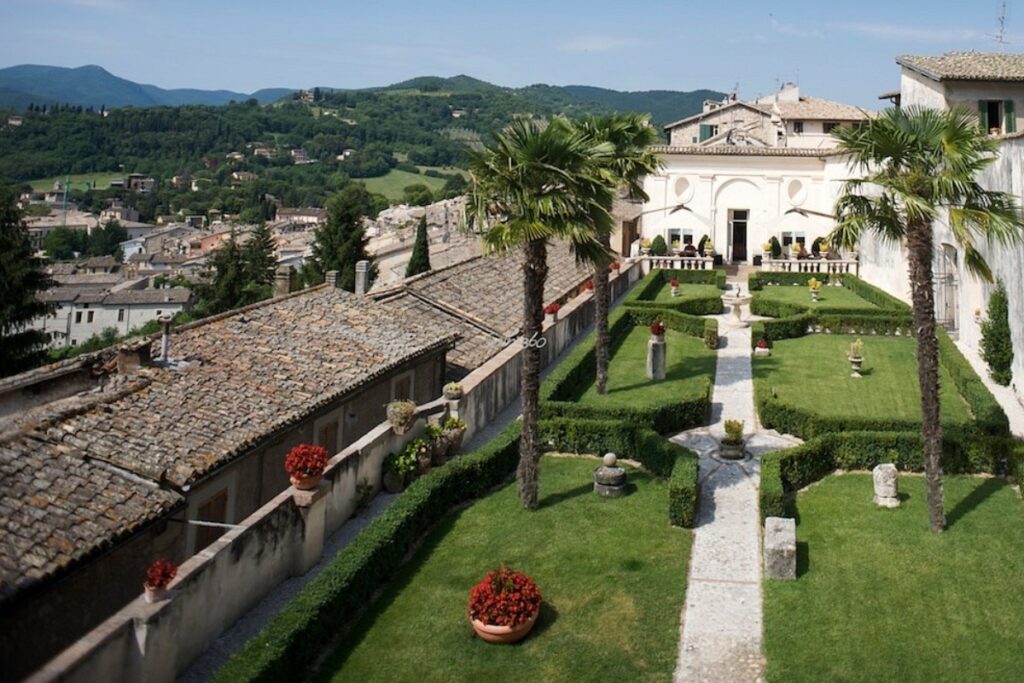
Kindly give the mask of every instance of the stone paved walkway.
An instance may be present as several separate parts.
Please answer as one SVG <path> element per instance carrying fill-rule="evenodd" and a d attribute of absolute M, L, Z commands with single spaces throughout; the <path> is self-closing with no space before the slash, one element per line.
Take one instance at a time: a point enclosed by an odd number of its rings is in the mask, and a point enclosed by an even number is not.
<path fill-rule="evenodd" d="M 754 408 L 751 362 L 751 335 L 749 327 L 734 327 L 731 311 L 720 317 L 720 344 L 713 397 L 712 425 L 673 436 L 672 441 L 696 451 L 700 457 L 698 510 L 685 604 L 682 612 L 679 657 L 674 679 L 677 683 L 738 683 L 763 681 L 760 526 L 758 496 L 761 454 L 800 443 L 798 439 L 759 429 Z M 725 419 L 744 420 L 749 457 L 742 461 L 722 460 L 718 455 L 718 438 L 724 435 Z"/>

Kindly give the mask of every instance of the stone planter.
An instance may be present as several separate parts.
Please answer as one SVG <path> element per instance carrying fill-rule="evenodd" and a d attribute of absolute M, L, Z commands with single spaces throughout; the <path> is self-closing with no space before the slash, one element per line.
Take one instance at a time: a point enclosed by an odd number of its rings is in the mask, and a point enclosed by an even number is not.
<path fill-rule="evenodd" d="M 671 296 L 674 297 L 678 296 L 678 287 L 672 287 L 670 288 Z"/>
<path fill-rule="evenodd" d="M 153 587 L 148 584 L 144 583 L 144 598 L 147 603 L 154 603 L 168 599 L 169 595 L 169 590 L 165 587 Z"/>
<path fill-rule="evenodd" d="M 322 474 L 310 475 L 290 475 L 290 481 L 291 485 L 298 490 L 307 491 L 316 489 L 321 480 L 323 475 Z"/>
<path fill-rule="evenodd" d="M 858 378 L 863 377 L 860 373 L 862 367 L 863 359 L 862 357 L 855 358 L 850 356 L 849 360 L 851 364 L 852 374 L 851 372 L 851 377 Z"/>
<path fill-rule="evenodd" d="M 400 435 L 404 434 L 414 423 L 416 418 L 415 411 L 415 404 L 410 401 L 393 401 L 386 406 L 386 416 L 395 434 Z"/>
<path fill-rule="evenodd" d="M 547 322 L 551 324 L 557 323 L 558 319 L 558 313 L 549 313 L 545 315 L 545 317 Z"/>
<path fill-rule="evenodd" d="M 394 494 L 399 493 L 405 489 L 405 485 L 402 479 L 397 473 L 389 471 L 383 473 L 382 484 L 386 492 Z"/>
<path fill-rule="evenodd" d="M 447 440 L 445 456 L 449 459 L 460 454 L 466 430 L 465 426 L 450 430 L 446 434 Z"/>
<path fill-rule="evenodd" d="M 443 390 L 443 395 L 446 400 L 451 401 L 458 401 L 462 399 L 464 395 L 464 392 L 461 386 L 457 388 L 450 388 L 449 386 L 445 386 Z"/>
<path fill-rule="evenodd" d="M 764 347 L 765 348 L 759 347 L 755 347 L 754 351 L 754 355 L 761 357 L 766 356 L 770 356 L 771 352 L 770 348 Z"/>
<path fill-rule="evenodd" d="M 478 637 L 487 642 L 498 644 L 508 644 L 520 641 L 531 631 L 539 615 L 539 608 L 527 621 L 515 626 L 507 626 L 489 625 L 475 619 L 471 619 L 471 623 Z"/>
<path fill-rule="evenodd" d="M 722 458 L 733 460 L 739 460 L 745 458 L 745 441 L 731 442 L 723 439 L 720 443 L 720 447 L 719 451 Z"/>
<path fill-rule="evenodd" d="M 812 302 L 818 302 L 819 298 L 819 291 L 817 290 L 811 290 L 810 293 Z"/>

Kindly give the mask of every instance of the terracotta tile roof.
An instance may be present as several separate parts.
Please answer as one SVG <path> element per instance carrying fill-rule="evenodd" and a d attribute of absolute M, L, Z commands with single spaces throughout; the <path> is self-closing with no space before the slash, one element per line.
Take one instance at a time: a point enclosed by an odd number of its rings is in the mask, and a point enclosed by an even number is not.
<path fill-rule="evenodd" d="M 989 53 L 969 51 L 963 52 L 952 51 L 939 56 L 900 55 L 896 59 L 897 64 L 918 72 L 934 80 L 1024 81 L 1024 54 L 1016 53 Z"/>
<path fill-rule="evenodd" d="M 451 345 L 456 337 L 445 331 L 426 336 L 419 330 L 408 326 L 406 316 L 368 304 L 370 300 L 333 288 L 321 287 L 183 327 L 171 337 L 171 358 L 186 362 L 178 369 L 153 368 L 141 371 L 151 378 L 151 384 L 45 430 L 49 440 L 80 450 L 85 456 L 112 464 L 154 481 L 164 480 L 177 487 L 193 483 L 217 467 L 242 454 L 268 436 L 411 359 Z"/>
<path fill-rule="evenodd" d="M 55 577 L 84 559 L 105 549 L 150 522 L 170 513 L 183 504 L 183 498 L 175 493 L 118 472 L 112 468 L 84 460 L 70 449 L 24 436 L 0 444 L 0 572 L 0 602 L 33 585 Z"/>
<path fill-rule="evenodd" d="M 151 304 L 168 303 L 183 304 L 189 302 L 192 292 L 188 287 L 172 287 L 170 288 L 135 290 L 125 290 L 110 293 L 104 298 L 102 303 L 109 305 Z"/>
<path fill-rule="evenodd" d="M 99 256 L 89 258 L 83 262 L 82 266 L 85 268 L 115 268 L 120 266 L 121 262 L 111 256 L 107 255 L 108 256 Z"/>
<path fill-rule="evenodd" d="M 771 112 L 773 107 L 777 106 L 783 119 L 788 120 L 818 120 L 857 121 L 864 120 L 870 117 L 870 113 L 858 107 L 828 100 L 811 97 L 800 97 L 799 101 L 782 101 L 768 105 L 760 105 Z"/>

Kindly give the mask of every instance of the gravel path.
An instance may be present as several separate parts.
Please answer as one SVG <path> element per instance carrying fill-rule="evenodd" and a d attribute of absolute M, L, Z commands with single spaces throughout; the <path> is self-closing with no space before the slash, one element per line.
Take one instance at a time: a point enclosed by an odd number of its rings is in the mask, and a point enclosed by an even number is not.
<path fill-rule="evenodd" d="M 797 444 L 799 440 L 759 429 L 754 408 L 751 360 L 751 333 L 749 327 L 734 327 L 731 311 L 718 317 L 722 331 L 713 395 L 712 425 L 674 435 L 672 441 L 696 451 L 700 455 L 698 509 L 685 603 L 682 614 L 678 662 L 674 677 L 675 682 L 726 683 L 763 681 L 761 563 L 758 491 L 761 454 Z M 723 436 L 725 419 L 743 419 L 746 428 L 748 457 L 738 462 L 719 458 L 717 440 Z"/>

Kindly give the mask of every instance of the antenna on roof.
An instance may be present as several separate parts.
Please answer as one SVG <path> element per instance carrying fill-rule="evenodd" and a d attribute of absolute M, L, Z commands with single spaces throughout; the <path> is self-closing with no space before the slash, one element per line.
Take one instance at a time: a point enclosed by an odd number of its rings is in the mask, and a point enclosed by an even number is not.
<path fill-rule="evenodd" d="M 995 34 L 989 34 L 999 46 L 999 51 L 1002 53 L 1005 49 L 1005 45 L 1010 42 L 1006 39 L 1007 5 L 1006 0 L 1001 1 L 1001 8 L 999 16 L 997 17 L 998 29 Z"/>

